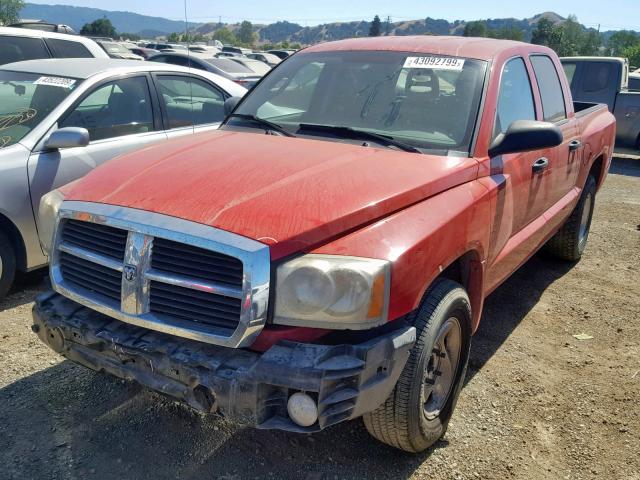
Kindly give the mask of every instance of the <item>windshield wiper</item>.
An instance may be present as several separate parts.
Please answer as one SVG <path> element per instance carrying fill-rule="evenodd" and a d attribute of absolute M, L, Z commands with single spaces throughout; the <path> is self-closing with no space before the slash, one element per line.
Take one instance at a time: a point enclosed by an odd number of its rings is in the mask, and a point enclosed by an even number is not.
<path fill-rule="evenodd" d="M 239 118 L 245 120 L 251 121 L 260 125 L 267 128 L 268 131 L 274 131 L 279 133 L 285 136 L 291 137 L 295 137 L 295 135 L 287 130 L 283 127 L 277 124 L 251 114 L 232 113 L 227 118 Z"/>
<path fill-rule="evenodd" d="M 302 123 L 298 126 L 300 130 L 324 131 L 346 138 L 357 138 L 365 140 L 371 140 L 387 146 L 392 146 L 408 152 L 417 153 L 424 153 L 418 148 L 395 139 L 391 136 L 375 133 L 346 126 L 340 126 Z"/>

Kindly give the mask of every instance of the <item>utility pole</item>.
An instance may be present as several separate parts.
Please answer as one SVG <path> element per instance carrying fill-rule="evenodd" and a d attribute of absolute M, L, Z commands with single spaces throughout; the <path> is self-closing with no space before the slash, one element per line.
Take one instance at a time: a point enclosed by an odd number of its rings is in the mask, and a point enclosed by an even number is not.
<path fill-rule="evenodd" d="M 392 16 L 388 15 L 386 21 L 385 31 L 385 35 L 388 36 L 390 32 L 391 17 Z"/>

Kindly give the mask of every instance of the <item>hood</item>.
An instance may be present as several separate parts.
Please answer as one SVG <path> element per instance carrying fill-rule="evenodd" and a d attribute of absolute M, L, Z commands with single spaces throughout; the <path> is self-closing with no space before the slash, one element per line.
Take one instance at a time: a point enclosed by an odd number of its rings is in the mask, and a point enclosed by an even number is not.
<path fill-rule="evenodd" d="M 305 251 L 447 189 L 476 178 L 479 164 L 472 158 L 442 157 L 326 141 L 227 131 L 218 131 L 183 137 L 151 146 L 117 158 L 95 170 L 67 190 L 67 200 L 87 201 L 134 208 L 174 216 L 236 233 L 271 245 L 271 256 L 275 259 L 300 251 Z"/>

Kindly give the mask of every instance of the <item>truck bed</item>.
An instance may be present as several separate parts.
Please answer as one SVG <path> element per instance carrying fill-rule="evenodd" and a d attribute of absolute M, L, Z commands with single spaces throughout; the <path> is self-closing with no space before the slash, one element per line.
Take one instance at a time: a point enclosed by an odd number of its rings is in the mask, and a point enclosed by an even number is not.
<path fill-rule="evenodd" d="M 573 103 L 576 116 L 579 117 L 583 116 L 591 112 L 596 111 L 600 109 L 606 109 L 608 108 L 606 104 L 599 103 L 587 102 L 574 101 Z"/>

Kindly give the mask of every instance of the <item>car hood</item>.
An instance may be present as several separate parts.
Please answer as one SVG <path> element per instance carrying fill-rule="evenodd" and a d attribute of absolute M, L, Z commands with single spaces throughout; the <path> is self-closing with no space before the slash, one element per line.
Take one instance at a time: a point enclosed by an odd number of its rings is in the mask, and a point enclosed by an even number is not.
<path fill-rule="evenodd" d="M 110 161 L 65 190 L 67 200 L 87 201 L 134 208 L 181 218 L 233 232 L 271 245 L 271 256 L 275 259 L 312 248 L 440 192 L 476 178 L 479 164 L 472 158 L 442 157 L 335 142 L 230 131 L 217 131 L 183 137 L 144 148 Z"/>

